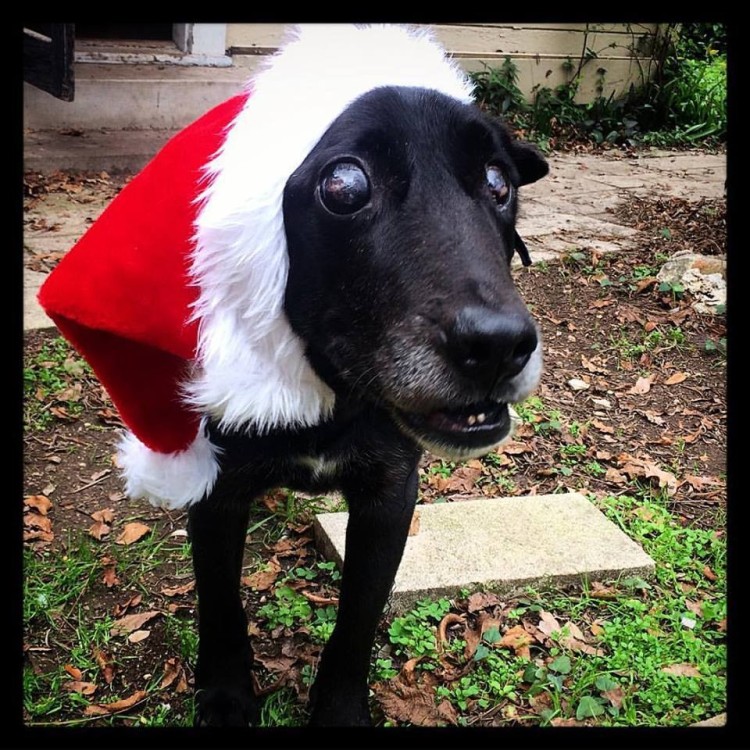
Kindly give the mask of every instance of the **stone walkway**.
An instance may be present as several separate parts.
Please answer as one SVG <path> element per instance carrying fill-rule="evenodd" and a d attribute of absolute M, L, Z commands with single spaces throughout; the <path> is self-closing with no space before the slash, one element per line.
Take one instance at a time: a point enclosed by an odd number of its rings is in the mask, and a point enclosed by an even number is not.
<path fill-rule="evenodd" d="M 634 158 L 618 158 L 596 155 L 558 155 L 550 159 L 550 173 L 548 177 L 522 189 L 522 207 L 518 227 L 535 260 L 551 260 L 574 248 L 591 248 L 601 252 L 626 249 L 636 241 L 638 230 L 617 224 L 611 211 L 630 194 L 641 196 L 669 196 L 695 200 L 702 198 L 719 198 L 723 196 L 726 176 L 726 157 L 722 154 L 653 151 Z"/>

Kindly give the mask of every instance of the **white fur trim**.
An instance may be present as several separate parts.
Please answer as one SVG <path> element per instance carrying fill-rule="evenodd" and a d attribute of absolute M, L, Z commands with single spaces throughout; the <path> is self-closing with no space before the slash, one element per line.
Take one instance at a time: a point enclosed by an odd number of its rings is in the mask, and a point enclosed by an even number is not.
<path fill-rule="evenodd" d="M 184 508 L 199 500 L 213 487 L 219 472 L 217 457 L 219 449 L 211 443 L 205 434 L 203 423 L 195 440 L 186 450 L 169 454 L 159 453 L 150 449 L 130 432 L 123 437 L 118 446 L 117 462 L 122 470 L 127 495 L 133 499 L 145 498 L 154 505 L 171 509 Z"/>
<path fill-rule="evenodd" d="M 426 32 L 391 26 L 314 25 L 297 28 L 294 37 L 249 84 L 252 95 L 229 129 L 222 148 L 206 168 L 209 185 L 201 197 L 202 204 L 196 224 L 196 245 L 191 272 L 201 290 L 192 315 L 199 321 L 198 365 L 195 376 L 185 385 L 185 397 L 192 406 L 219 419 L 223 427 L 266 430 L 286 426 L 312 426 L 332 412 L 334 393 L 318 378 L 304 356 L 304 346 L 292 330 L 282 308 L 289 264 L 282 214 L 283 189 L 288 178 L 303 161 L 334 120 L 359 96 L 382 85 L 430 88 L 469 104 L 473 88 L 468 78 Z"/>

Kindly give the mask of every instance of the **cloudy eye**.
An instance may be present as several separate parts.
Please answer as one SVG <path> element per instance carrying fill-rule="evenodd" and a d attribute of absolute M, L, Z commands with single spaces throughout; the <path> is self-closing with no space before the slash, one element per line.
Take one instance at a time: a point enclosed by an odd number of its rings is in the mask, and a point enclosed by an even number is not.
<path fill-rule="evenodd" d="M 497 166 L 489 164 L 486 168 L 486 178 L 488 188 L 493 199 L 498 207 L 502 207 L 506 205 L 510 197 L 510 186 L 505 177 L 502 170 Z"/>
<path fill-rule="evenodd" d="M 342 215 L 353 214 L 365 206 L 370 200 L 370 186 L 367 176 L 362 168 L 354 162 L 342 161 L 330 165 L 324 172 L 319 185 L 320 198 L 324 206 L 332 213 Z"/>

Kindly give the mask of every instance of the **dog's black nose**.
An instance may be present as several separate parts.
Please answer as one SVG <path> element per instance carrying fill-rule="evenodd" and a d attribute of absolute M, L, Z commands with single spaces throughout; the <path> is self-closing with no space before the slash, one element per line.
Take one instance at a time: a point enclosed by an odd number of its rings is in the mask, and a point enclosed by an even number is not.
<path fill-rule="evenodd" d="M 447 333 L 446 342 L 447 358 L 461 374 L 474 380 L 477 384 L 491 388 L 497 381 L 510 378 L 518 374 L 525 366 L 538 343 L 537 331 L 529 316 L 523 312 L 499 312 L 485 307 L 469 306 L 459 312 Z"/>

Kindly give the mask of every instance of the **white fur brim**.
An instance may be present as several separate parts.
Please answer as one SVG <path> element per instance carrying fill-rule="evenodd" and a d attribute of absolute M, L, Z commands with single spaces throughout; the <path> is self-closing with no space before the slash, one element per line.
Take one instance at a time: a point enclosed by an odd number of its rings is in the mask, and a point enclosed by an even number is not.
<path fill-rule="evenodd" d="M 186 450 L 169 454 L 159 453 L 150 449 L 131 433 L 125 434 L 118 446 L 117 462 L 122 471 L 126 494 L 133 499 L 145 498 L 155 506 L 173 509 L 182 509 L 200 500 L 213 488 L 219 472 L 218 454 L 220 449 L 210 443 L 202 424 L 197 436 Z"/>
<path fill-rule="evenodd" d="M 228 130 L 221 149 L 205 168 L 206 185 L 197 219 L 191 274 L 201 292 L 191 315 L 199 324 L 197 367 L 182 391 L 187 403 L 199 413 L 212 415 L 222 428 L 264 432 L 279 428 L 313 426 L 333 413 L 335 394 L 315 373 L 304 355 L 305 346 L 293 331 L 283 310 L 289 263 L 282 209 L 284 186 L 336 118 L 361 95 L 382 86 L 429 88 L 467 104 L 472 101 L 472 82 L 427 32 L 405 27 L 384 25 L 364 26 L 313 24 L 295 28 L 291 39 L 249 83 L 250 97 Z"/>

